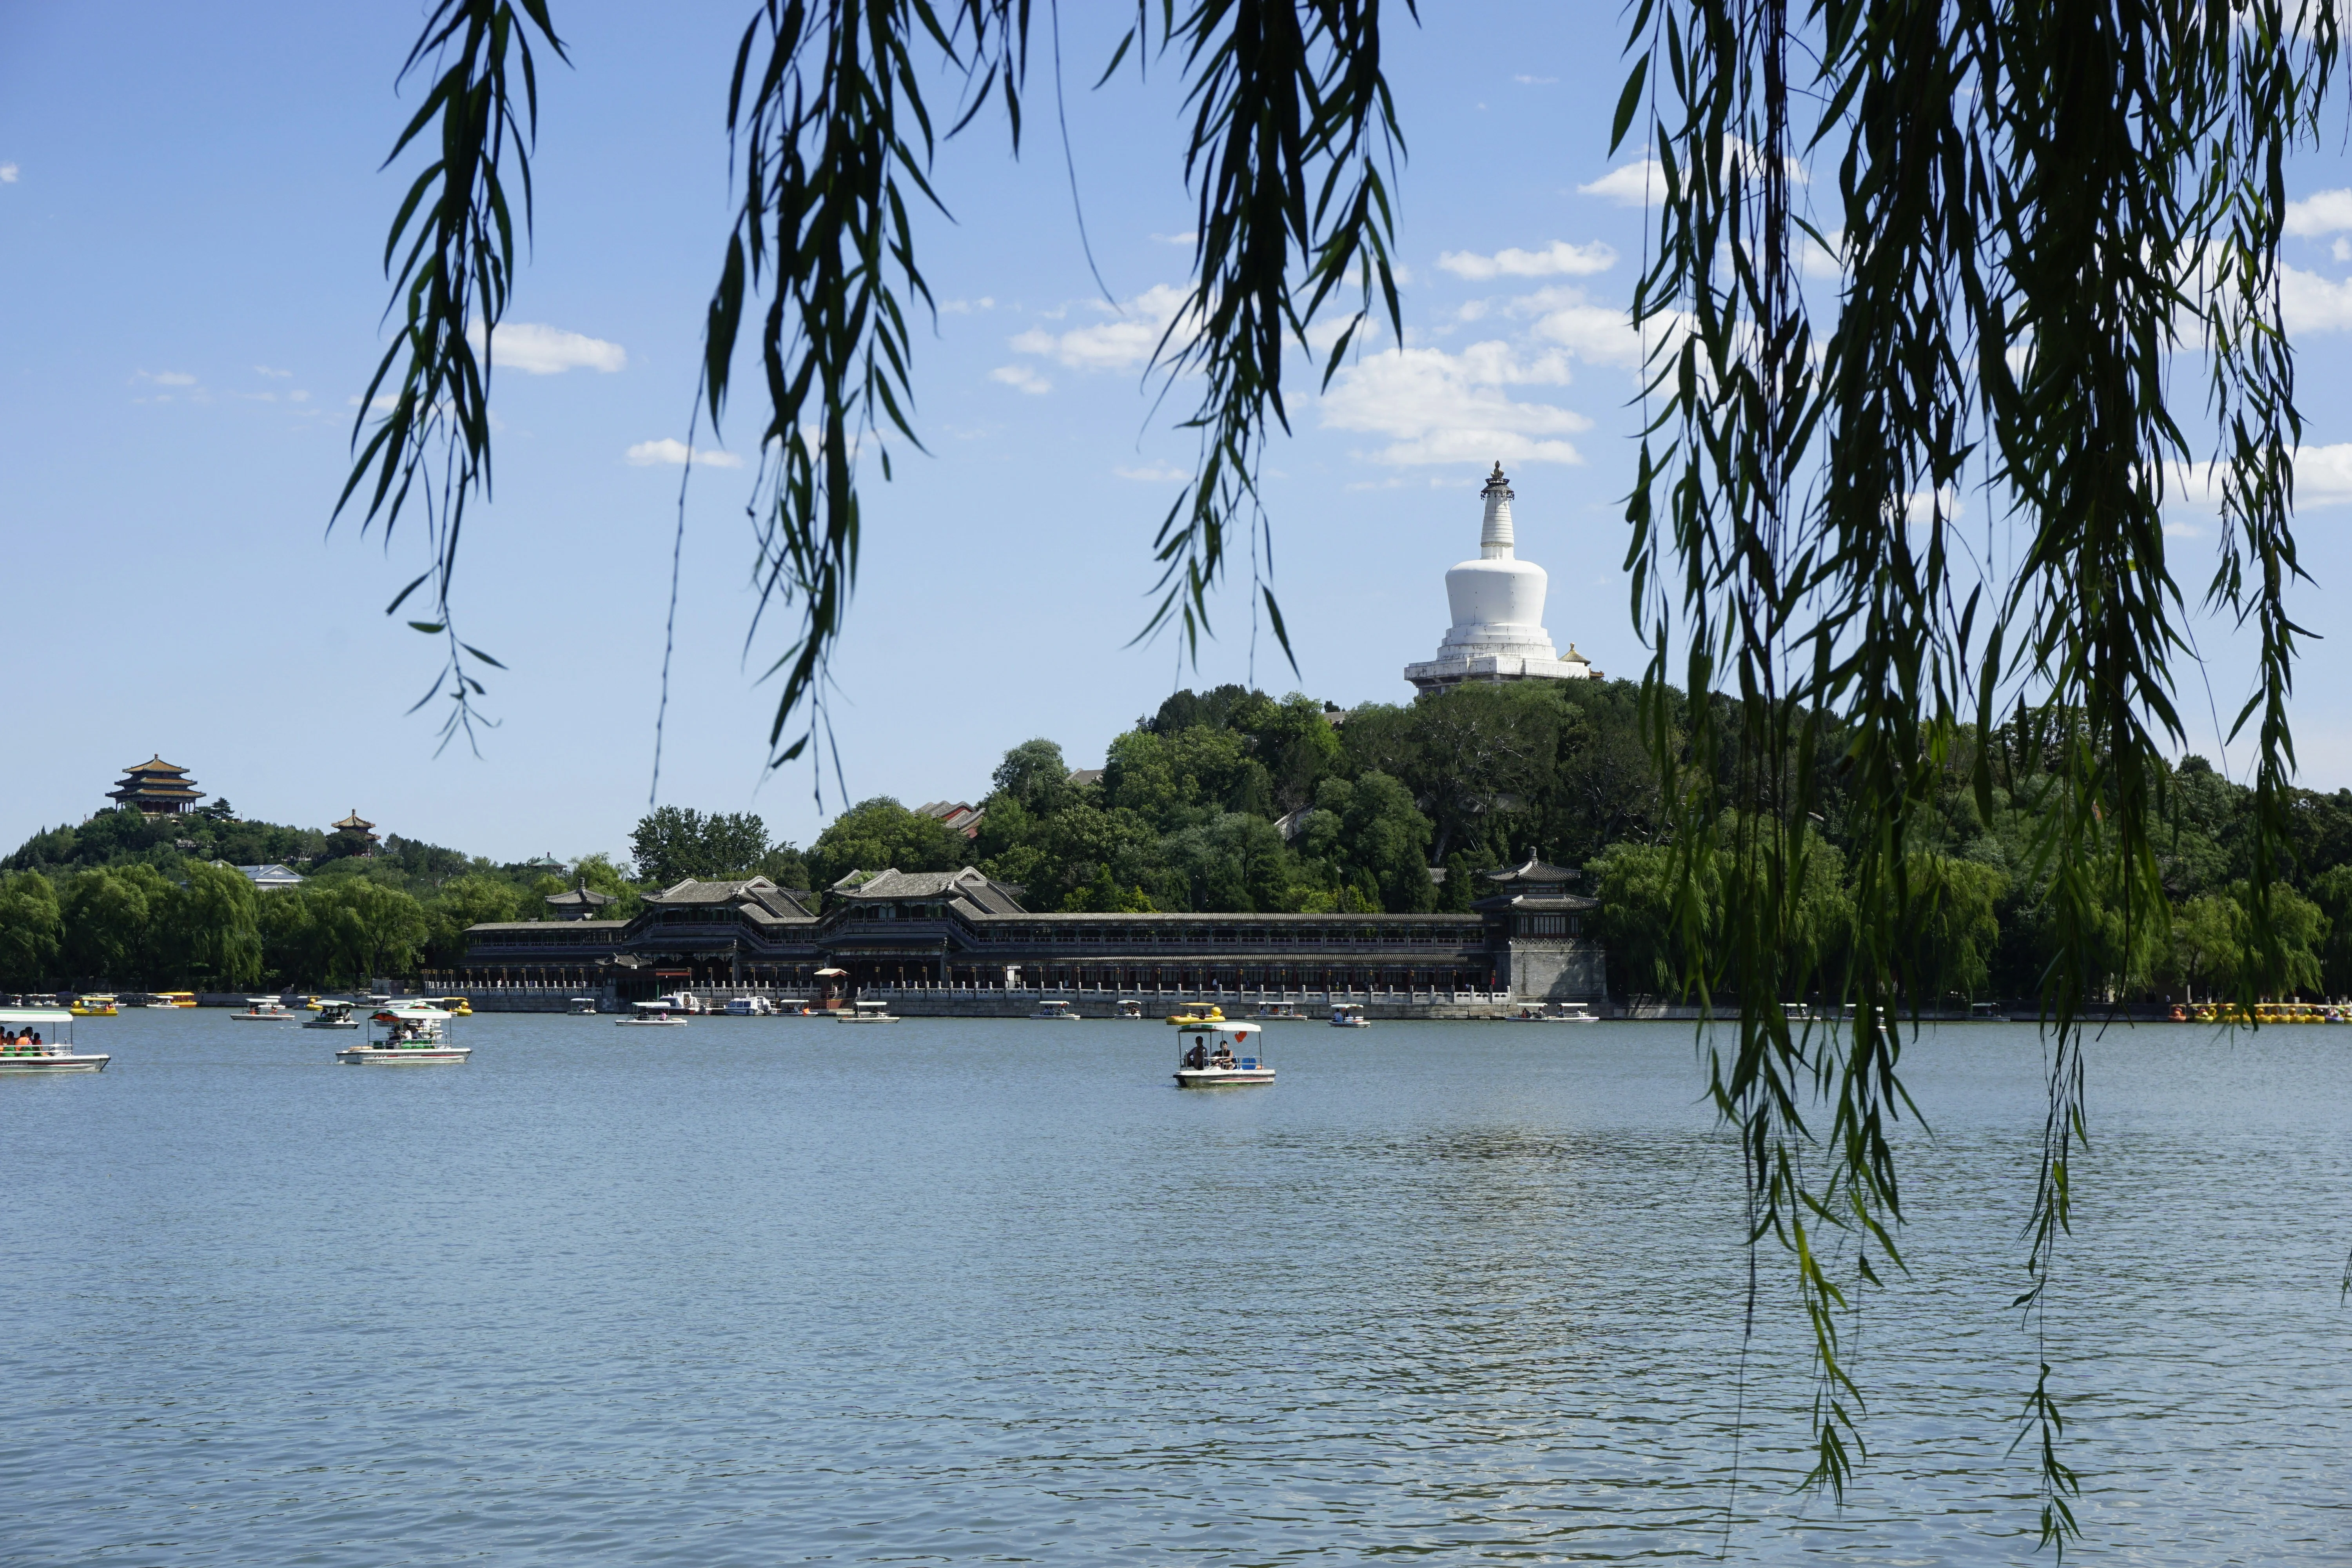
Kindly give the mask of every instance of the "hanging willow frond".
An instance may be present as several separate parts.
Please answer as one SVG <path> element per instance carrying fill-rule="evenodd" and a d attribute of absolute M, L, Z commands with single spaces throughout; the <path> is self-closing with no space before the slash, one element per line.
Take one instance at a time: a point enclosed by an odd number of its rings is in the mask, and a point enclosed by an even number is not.
<path fill-rule="evenodd" d="M 929 177 L 938 140 L 1000 107 L 1017 153 L 1029 54 L 1030 0 L 760 0 L 738 46 L 727 110 L 742 194 L 706 317 L 703 397 L 714 422 L 725 415 L 747 317 L 753 318 L 767 403 L 754 501 L 761 612 L 785 609 L 799 624 L 767 673 L 780 681 L 768 742 L 775 765 L 803 755 L 821 725 L 828 667 L 854 593 L 862 530 L 857 458 L 869 447 L 887 480 L 894 438 L 915 446 L 912 318 L 933 303 L 914 245 L 914 208 L 947 209 Z M 1393 222 L 1388 186 L 1402 143 L 1381 68 L 1380 0 L 1139 0 L 1102 80 L 1132 56 L 1175 55 L 1192 80 L 1187 172 L 1201 205 L 1192 300 L 1160 341 L 1153 365 L 1169 385 L 1197 374 L 1204 390 L 1187 426 L 1202 437 L 1196 478 L 1155 536 L 1160 596 L 1141 636 L 1175 621 L 1194 647 L 1235 526 L 1266 528 L 1255 480 L 1270 431 L 1286 426 L 1283 355 L 1330 299 L 1353 281 L 1360 305 L 1327 355 L 1326 384 L 1369 317 L 1375 291 L 1392 330 L 1402 323 L 1390 256 Z M 561 55 L 543 0 L 440 0 L 410 58 L 450 57 L 427 101 L 394 145 L 395 158 L 439 115 L 443 155 L 419 177 L 394 225 L 388 260 L 415 227 L 397 280 L 407 320 L 368 391 L 346 500 L 373 477 L 369 519 L 391 523 L 421 481 L 436 563 L 393 603 L 434 582 L 437 617 L 413 625 L 450 637 L 453 725 L 473 722 L 467 698 L 482 689 L 463 661 L 488 658 L 454 637 L 449 594 L 467 500 L 489 481 L 488 333 L 503 314 L 513 273 L 513 228 L 501 176 L 511 158 L 529 207 L 529 147 L 537 110 L 531 55 L 515 7 Z M 923 92 L 939 63 L 962 74 L 962 102 L 942 133 Z M 1257 583 L 1275 636 L 1290 651 L 1278 600 Z M 369 430 L 377 389 L 397 380 L 387 415 Z M 523 108 L 510 95 L 509 53 L 522 68 Z"/>
<path fill-rule="evenodd" d="M 1684 978 L 1698 995 L 1737 995 L 1737 1041 L 1713 1055 L 1715 1100 L 1744 1141 L 1754 1233 L 1792 1258 L 1820 1371 L 1811 1482 L 1841 1490 L 1861 1452 L 1861 1396 L 1839 1333 L 1852 1300 L 1832 1259 L 1866 1286 L 1892 1261 L 1902 1209 L 1890 1125 L 1912 1108 L 1899 1077 L 1901 1012 L 1934 1005 L 1906 971 L 1900 939 L 1927 892 L 1910 883 L 1911 833 L 1944 775 L 1967 770 L 1989 816 L 1996 771 L 2037 823 L 2032 866 L 2060 941 L 2043 987 L 2050 1096 L 2020 1305 L 2039 1314 L 2055 1247 L 2071 1222 L 2072 1157 L 2084 1140 L 2084 1016 L 2169 917 L 2154 849 L 2168 752 L 2185 739 L 2173 698 L 2188 607 L 2168 567 L 2161 517 L 2168 479 L 2193 457 L 2167 380 L 2177 358 L 2206 356 L 2225 535 L 2208 597 L 2259 629 L 2262 684 L 2238 722 L 2257 726 L 2255 945 L 2281 961 L 2266 895 L 2285 850 L 2284 799 L 2293 756 L 2284 711 L 2295 638 L 2282 596 L 2297 572 L 2288 520 L 2297 420 L 2276 276 L 2284 151 L 2311 132 L 2339 46 L 2331 5 L 1820 0 L 1793 19 L 1785 0 L 1643 1 L 1617 134 L 1636 119 L 1645 85 L 1670 97 L 1649 116 L 1662 179 L 1658 255 L 1639 288 L 1636 316 L 1655 337 L 1650 392 L 1660 400 L 1630 508 L 1636 616 L 1651 647 L 1649 735 L 1673 804 L 1687 887 L 1721 876 L 1725 933 Z M 1829 741 L 1853 856 L 1853 942 L 1831 963 L 1798 937 Z M 2043 1471 L 2042 1537 L 2063 1552 L 2077 1479 L 2059 1458 L 2060 1405 L 2045 1365 L 2023 1407 Z M 1992 551 L 1972 559 L 1953 504 L 1967 483 L 2009 511 L 2021 548 L 2004 572 Z M 1780 1004 L 1814 995 L 1846 1005 L 1845 1024 L 1791 1026 Z M 1687 751 L 1669 729 L 1666 683 L 1678 651 L 1690 703 Z M 1809 258 L 1836 262 L 1835 300 L 1818 304 L 1803 282 Z M 1809 204 L 1807 159 L 1836 178 Z"/>
<path fill-rule="evenodd" d="M 516 226 L 507 188 L 508 160 L 520 184 L 524 232 L 531 221 L 530 151 L 537 121 L 536 70 L 530 37 L 534 29 L 561 59 L 565 54 L 542 0 L 438 0 L 403 66 L 403 79 L 430 60 L 443 62 L 427 95 L 394 145 L 387 166 L 438 125 L 437 156 L 414 180 L 390 229 L 383 259 L 404 321 L 360 401 L 352 435 L 354 464 L 334 510 L 337 518 L 373 476 L 362 530 L 380 522 L 388 541 L 413 493 L 422 506 L 432 565 L 401 589 L 385 609 L 392 616 L 423 585 L 433 584 L 433 616 L 408 625 L 445 641 L 445 664 L 417 707 L 442 694 L 450 700 L 442 743 L 478 721 L 471 700 L 485 689 L 467 661 L 500 668 L 499 661 L 457 637 L 451 594 L 467 500 L 490 486 L 489 394 L 496 328 L 505 314 L 515 270 Z M 520 103 L 513 90 L 509 58 L 522 79 Z"/>

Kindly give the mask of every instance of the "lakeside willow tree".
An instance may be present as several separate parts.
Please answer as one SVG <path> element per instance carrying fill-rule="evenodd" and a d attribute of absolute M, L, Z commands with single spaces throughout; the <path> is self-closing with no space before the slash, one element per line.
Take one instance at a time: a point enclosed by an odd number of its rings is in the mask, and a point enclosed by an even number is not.
<path fill-rule="evenodd" d="M 1649 425 L 1629 510 L 1633 615 L 1650 652 L 1645 708 L 1682 931 L 1657 934 L 1685 988 L 1738 996 L 1738 1025 L 1712 1047 L 1714 1099 L 1745 1147 L 1752 1247 L 1782 1248 L 1795 1271 L 1819 1357 L 1812 1481 L 1841 1491 L 1859 1455 L 1861 1396 L 1843 1349 L 1841 1313 L 1896 1252 L 1903 1211 L 1891 1126 L 1905 1110 L 1896 1010 L 1919 938 L 1961 893 L 1911 843 L 1965 724 L 2025 740 L 1969 762 L 1985 816 L 1997 788 L 2037 824 L 2028 870 L 2056 944 L 2042 986 L 2052 1070 L 2020 1306 L 2040 1312 L 2084 1131 L 2083 1008 L 2124 952 L 2166 948 L 2159 835 L 2189 607 L 2160 526 L 2168 486 L 2210 482 L 2225 522 L 2205 600 L 2255 628 L 2262 679 L 2239 722 L 2256 735 L 2252 868 L 2231 925 L 2235 984 L 2248 998 L 2285 975 L 2276 883 L 2289 844 L 2293 453 L 2300 433 L 2277 270 L 2286 152 L 2315 132 L 2340 47 L 2334 2 L 2108 0 L 2053 6 L 2012 0 L 1638 0 L 1611 145 L 1643 129 L 1654 171 L 1658 241 L 1633 308 L 1650 350 Z M 740 205 L 708 310 L 700 412 L 723 419 L 747 323 L 758 357 L 761 604 L 790 622 L 768 742 L 780 764 L 822 734 L 825 669 L 851 603 L 863 524 L 855 453 L 916 447 L 914 318 L 930 306 L 909 212 L 946 199 L 929 182 L 936 142 L 992 118 L 1019 147 L 1035 26 L 1029 0 L 766 0 L 751 7 L 726 97 Z M 1402 340 L 1390 253 L 1402 130 L 1381 68 L 1395 9 L 1367 0 L 1140 0 L 1097 86 L 1156 54 L 1183 70 L 1192 114 L 1181 157 L 1199 206 L 1191 298 L 1160 342 L 1156 371 L 1197 395 L 1195 476 L 1154 542 L 1161 576 L 1150 626 L 1196 642 L 1233 546 L 1272 526 L 1256 503 L 1259 462 L 1286 421 L 1286 356 L 1320 313 L 1347 318 L 1320 367 L 1326 383 L 1375 314 Z M 432 85 L 393 149 L 429 153 L 387 241 L 398 331 L 362 403 L 345 505 L 389 531 L 414 503 L 432 561 L 391 605 L 429 590 L 418 630 L 446 641 L 449 732 L 468 727 L 487 657 L 457 634 L 454 586 L 467 504 L 489 479 L 491 343 L 510 296 L 536 121 L 536 49 L 563 55 L 548 0 L 438 0 L 406 64 Z M 1832 949 L 1811 940 L 1820 806 L 1833 781 L 1844 814 L 1854 938 Z M 2060 1405 L 2046 1362 L 2023 1406 L 2043 1479 L 2042 1537 L 2064 1548 L 2076 1479 L 2059 1454 Z M 1956 531 L 1955 496 L 1968 485 L 2008 516 L 2014 553 L 1972 555 Z M 1851 1024 L 1790 1026 L 1777 998 L 1819 993 L 1853 1004 Z M 1676 666 L 1695 700 L 1678 726 L 1664 696 Z M 1802 286 L 1817 252 L 1834 264 L 1833 289 Z M 1277 601 L 1252 572 L 1276 638 L 1288 647 Z M 2177 404 L 2175 380 L 2203 385 L 2200 410 Z M 1717 885 L 1720 937 L 1697 929 Z M 929 100 L 944 65 L 957 101 Z"/>

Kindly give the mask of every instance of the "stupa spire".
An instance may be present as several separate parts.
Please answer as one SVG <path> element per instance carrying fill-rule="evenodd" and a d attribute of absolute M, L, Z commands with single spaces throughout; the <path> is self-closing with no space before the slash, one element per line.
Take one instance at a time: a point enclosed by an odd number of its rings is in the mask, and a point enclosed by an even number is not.
<path fill-rule="evenodd" d="M 1515 559 L 1515 537 L 1511 509 L 1514 495 L 1498 460 L 1482 492 L 1484 509 L 1481 544 L 1482 559 Z"/>

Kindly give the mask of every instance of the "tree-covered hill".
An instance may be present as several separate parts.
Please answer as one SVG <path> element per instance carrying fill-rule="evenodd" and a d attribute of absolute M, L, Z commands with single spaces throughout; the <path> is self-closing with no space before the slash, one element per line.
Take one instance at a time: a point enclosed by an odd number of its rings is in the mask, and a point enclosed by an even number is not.
<path fill-rule="evenodd" d="M 1047 738 L 1012 746 L 992 773 L 973 837 L 887 796 L 843 811 L 806 851 L 772 841 L 757 816 L 663 807 L 635 825 L 627 865 L 604 858 L 504 864 L 395 835 L 376 847 L 350 834 L 236 820 L 226 805 L 170 819 L 116 810 L 36 835 L 0 864 L 0 991 L 81 984 L 235 989 L 257 984 L 338 985 L 456 963 L 469 923 L 549 918 L 543 899 L 581 880 L 615 899 L 605 914 L 627 919 L 644 893 L 687 878 L 766 874 L 783 886 L 823 890 L 853 871 L 947 869 L 975 863 L 1042 910 L 1412 911 L 1465 909 L 1485 888 L 1475 873 L 1531 856 L 1587 869 L 1619 994 L 1666 992 L 1687 942 L 1705 951 L 1721 936 L 1713 868 L 1698 867 L 1696 908 L 1675 913 L 1680 870 L 1663 842 L 1661 795 L 1631 681 L 1482 685 L 1342 713 L 1297 693 L 1281 699 L 1236 686 L 1176 693 L 1109 744 L 1100 768 L 1079 769 Z M 1924 1001 L 2033 995 L 2051 957 L 2054 922 L 2030 855 L 2030 825 L 2056 787 L 2012 735 L 1995 733 L 1990 816 L 1968 786 L 1972 733 L 1904 849 L 1913 883 L 1932 892 L 1895 936 L 1906 986 Z M 2171 909 L 2162 930 L 2112 925 L 2105 989 L 2120 997 L 2227 992 L 2247 962 L 2252 794 L 2192 756 L 2167 773 L 2160 859 Z M 2298 792 L 2292 800 L 2295 850 L 2282 909 L 2293 973 L 2305 994 L 2352 994 L 2352 792 Z M 1807 870 L 1800 940 L 1834 962 L 1853 931 L 1836 736 L 1822 740 L 1823 850 Z M 276 861 L 302 873 L 300 889 L 260 893 L 228 867 Z M 1686 727 L 1668 710 L 1670 742 Z"/>

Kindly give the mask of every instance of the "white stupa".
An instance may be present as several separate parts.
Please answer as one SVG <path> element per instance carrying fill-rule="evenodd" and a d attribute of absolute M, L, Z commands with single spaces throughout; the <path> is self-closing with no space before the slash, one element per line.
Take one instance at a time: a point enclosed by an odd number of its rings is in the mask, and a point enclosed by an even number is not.
<path fill-rule="evenodd" d="M 1565 658 L 1559 655 L 1543 624 L 1548 576 L 1540 566 L 1516 559 L 1511 502 L 1514 497 L 1498 461 L 1482 493 L 1484 508 L 1480 559 L 1458 563 L 1444 576 L 1453 623 L 1433 660 L 1407 665 L 1404 679 L 1424 691 L 1441 689 L 1467 681 L 1594 679 L 1600 676 L 1571 645 Z"/>

